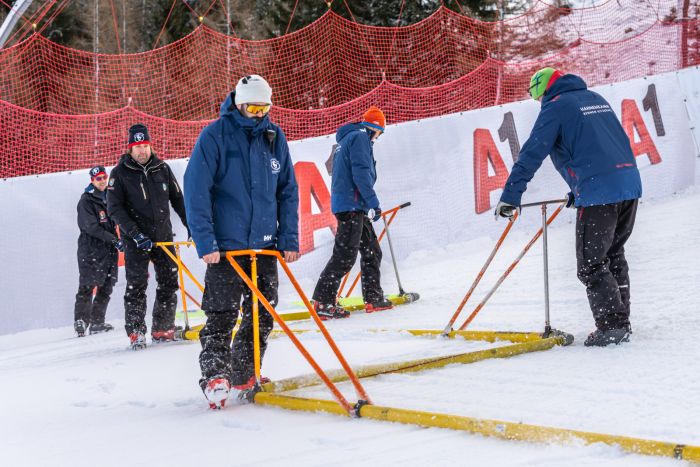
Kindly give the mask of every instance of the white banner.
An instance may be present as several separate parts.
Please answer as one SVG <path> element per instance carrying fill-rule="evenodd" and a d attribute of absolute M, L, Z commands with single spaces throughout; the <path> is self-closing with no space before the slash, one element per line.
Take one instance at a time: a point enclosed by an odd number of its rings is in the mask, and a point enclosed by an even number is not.
<path fill-rule="evenodd" d="M 505 225 L 493 220 L 493 208 L 500 194 L 500 189 L 537 116 L 539 104 L 531 100 L 507 105 L 390 126 L 375 146 L 378 176 L 377 190 L 383 210 L 410 201 L 412 205 L 398 214 L 391 229 L 392 240 L 399 259 L 416 250 L 428 250 L 485 235 L 496 237 Z M 0 233 L 0 290 L 3 306 L 0 310 L 0 335 L 28 329 L 70 325 L 73 320 L 74 297 L 78 286 L 76 205 L 84 187 L 90 182 L 86 171 L 7 179 L 0 182 L 0 218 L 4 220 Z M 689 99 L 689 108 L 700 109 L 700 81 L 697 68 L 596 88 L 610 103 L 628 132 L 642 175 L 645 199 L 667 196 L 695 183 L 697 152 L 691 130 L 692 126 L 684 100 Z M 335 139 L 333 135 L 289 143 L 300 187 L 301 246 L 305 256 L 292 268 L 309 294 L 331 251 L 333 239 L 329 197 L 330 178 L 325 164 Z M 548 159 L 528 187 L 522 202 L 561 198 L 568 190 Z M 120 267 L 120 275 L 108 312 L 108 318 L 123 317 L 124 271 Z M 204 266 L 190 248 L 184 252 L 184 259 L 198 277 L 203 278 Z M 522 222 L 535 226 L 540 223 L 539 211 L 524 212 Z M 188 160 L 168 161 L 180 181 Z M 171 217 L 179 240 L 183 240 L 186 234 L 177 217 Z M 385 246 L 385 274 L 390 272 L 389 253 Z M 154 288 L 152 283 L 149 292 L 149 304 L 154 300 Z M 572 220 L 572 211 L 562 217 Z"/>

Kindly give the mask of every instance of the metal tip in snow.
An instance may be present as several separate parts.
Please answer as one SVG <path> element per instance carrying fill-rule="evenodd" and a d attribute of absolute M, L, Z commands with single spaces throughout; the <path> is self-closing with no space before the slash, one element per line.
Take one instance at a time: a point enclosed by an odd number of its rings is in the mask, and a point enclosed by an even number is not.
<path fill-rule="evenodd" d="M 571 334 L 555 329 L 550 328 L 546 328 L 542 335 L 542 338 L 557 337 L 562 337 L 562 342 L 560 345 L 564 346 L 568 346 L 574 343 L 574 336 Z"/>

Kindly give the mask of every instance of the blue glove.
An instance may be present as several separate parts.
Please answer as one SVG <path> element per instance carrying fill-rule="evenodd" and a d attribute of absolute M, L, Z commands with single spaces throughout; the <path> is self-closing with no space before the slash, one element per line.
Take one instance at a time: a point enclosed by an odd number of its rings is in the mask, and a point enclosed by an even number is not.
<path fill-rule="evenodd" d="M 133 238 L 136 243 L 137 248 L 142 250 L 149 251 L 153 248 L 153 243 L 151 239 L 143 234 L 139 233 Z"/>
<path fill-rule="evenodd" d="M 117 238 L 112 242 L 113 245 L 119 252 L 123 252 L 125 247 L 125 242 L 121 239 Z"/>
<path fill-rule="evenodd" d="M 565 207 L 568 208 L 574 208 L 575 198 L 573 193 L 571 192 L 570 192 L 566 194 L 567 200 Z"/>
<path fill-rule="evenodd" d="M 510 222 L 514 220 L 514 214 L 516 211 L 519 216 L 520 212 L 520 208 L 504 202 L 500 200 L 496 207 L 494 214 L 495 219 L 497 220 L 499 216 L 501 217 L 508 218 Z"/>
<path fill-rule="evenodd" d="M 376 207 L 378 208 L 369 209 L 367 213 L 367 216 L 372 220 L 370 221 L 374 222 L 378 221 L 381 217 L 382 212 L 380 207 Z"/>

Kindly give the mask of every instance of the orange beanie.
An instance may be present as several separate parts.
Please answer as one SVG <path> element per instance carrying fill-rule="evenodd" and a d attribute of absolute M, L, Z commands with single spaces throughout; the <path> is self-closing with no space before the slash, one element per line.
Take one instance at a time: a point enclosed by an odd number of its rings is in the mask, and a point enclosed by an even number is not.
<path fill-rule="evenodd" d="M 379 108 L 375 106 L 371 106 L 363 115 L 363 122 L 364 124 L 380 131 L 384 132 L 386 124 L 386 119 L 384 114 Z"/>

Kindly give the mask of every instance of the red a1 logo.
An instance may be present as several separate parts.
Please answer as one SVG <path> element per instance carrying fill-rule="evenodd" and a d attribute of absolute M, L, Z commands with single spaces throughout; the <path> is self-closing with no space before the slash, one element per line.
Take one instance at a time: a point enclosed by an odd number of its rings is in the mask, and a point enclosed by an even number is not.
<path fill-rule="evenodd" d="M 314 231 L 329 227 L 335 235 L 337 222 L 331 210 L 331 199 L 329 191 L 316 165 L 311 162 L 298 162 L 294 166 L 298 186 L 299 198 L 299 233 L 300 253 L 304 254 L 314 250 Z M 316 204 L 321 212 L 312 213 L 312 199 Z"/>

